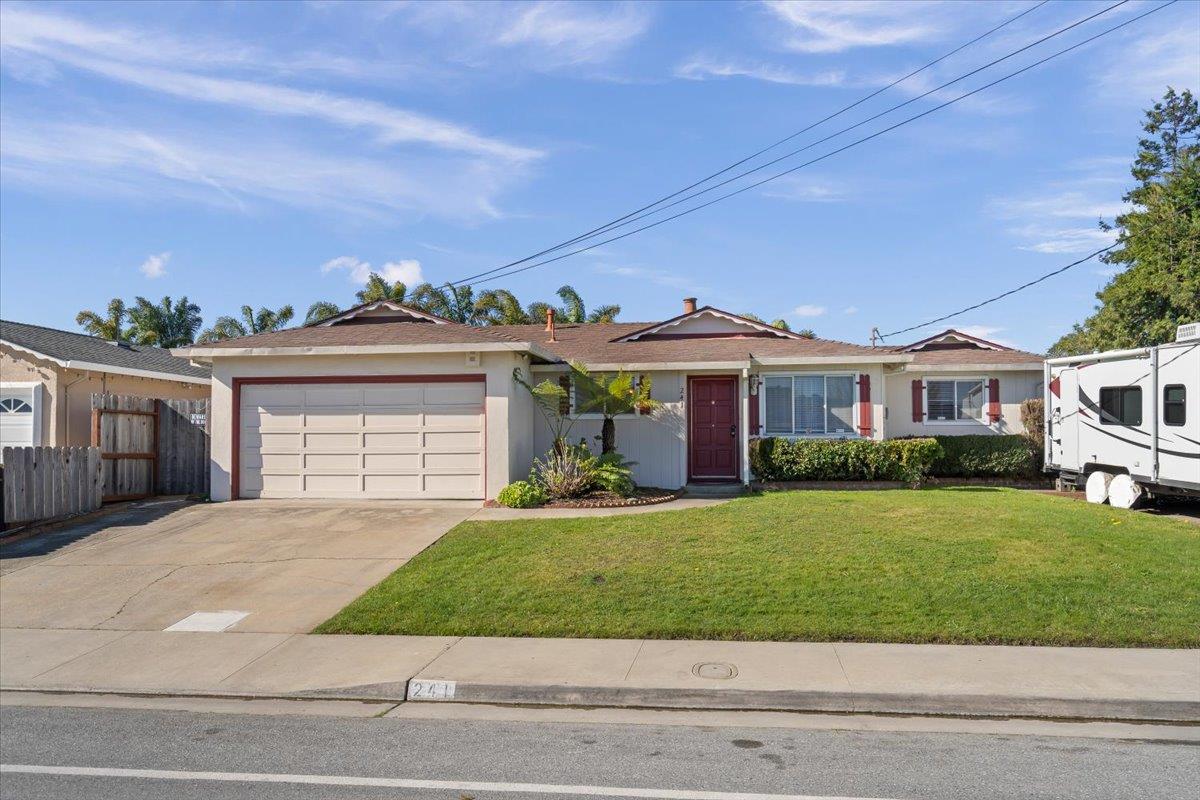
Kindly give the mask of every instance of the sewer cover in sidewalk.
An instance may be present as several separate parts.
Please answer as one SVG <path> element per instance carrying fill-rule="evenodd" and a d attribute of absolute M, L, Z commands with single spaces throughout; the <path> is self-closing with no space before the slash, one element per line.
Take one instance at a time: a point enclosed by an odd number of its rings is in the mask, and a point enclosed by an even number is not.
<path fill-rule="evenodd" d="M 702 662 L 693 666 L 692 671 L 695 676 L 702 678 L 720 680 L 726 680 L 734 677 L 738 674 L 737 669 L 734 665 L 730 664 L 715 662 Z"/>
<path fill-rule="evenodd" d="M 182 631 L 195 632 L 222 632 L 235 625 L 248 616 L 250 612 L 225 610 L 227 611 L 203 612 L 196 612 L 166 628 L 166 632 L 178 632 Z"/>

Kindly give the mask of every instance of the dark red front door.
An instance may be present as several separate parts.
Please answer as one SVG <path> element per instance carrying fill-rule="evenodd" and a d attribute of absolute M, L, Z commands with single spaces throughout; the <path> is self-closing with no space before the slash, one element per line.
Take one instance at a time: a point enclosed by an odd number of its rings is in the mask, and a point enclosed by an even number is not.
<path fill-rule="evenodd" d="M 739 440 L 738 415 L 737 378 L 733 376 L 695 377 L 689 379 L 689 477 L 698 479 L 737 478 L 739 474 L 738 444 Z"/>

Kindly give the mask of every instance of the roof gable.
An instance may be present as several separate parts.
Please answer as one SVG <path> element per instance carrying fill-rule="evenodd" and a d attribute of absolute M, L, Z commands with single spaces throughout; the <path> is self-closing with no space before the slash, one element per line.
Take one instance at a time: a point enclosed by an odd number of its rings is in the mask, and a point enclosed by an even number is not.
<path fill-rule="evenodd" d="M 311 323 L 310 327 L 331 327 L 335 325 L 389 322 L 394 323 L 439 324 L 457 324 L 452 321 L 392 300 L 381 300 L 359 305 L 338 314 L 315 323 Z"/>
<path fill-rule="evenodd" d="M 690 338 L 763 338 L 796 339 L 804 338 L 795 333 L 777 328 L 709 306 L 705 306 L 694 311 L 642 328 L 613 340 L 619 342 L 651 341 L 661 339 Z"/>
<path fill-rule="evenodd" d="M 901 348 L 901 352 L 913 352 L 958 349 L 991 350 L 996 351 L 1011 351 L 1011 348 L 952 329 L 947 330 Z"/>

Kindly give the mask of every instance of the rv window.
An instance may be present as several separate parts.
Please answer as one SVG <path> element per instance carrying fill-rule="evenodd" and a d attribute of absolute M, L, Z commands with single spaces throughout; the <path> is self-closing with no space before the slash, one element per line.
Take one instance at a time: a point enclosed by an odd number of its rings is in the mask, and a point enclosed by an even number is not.
<path fill-rule="evenodd" d="M 1186 420 L 1186 409 L 1185 405 L 1186 395 L 1185 385 L 1165 385 L 1163 392 L 1163 421 L 1165 425 L 1178 426 L 1184 425 Z"/>
<path fill-rule="evenodd" d="M 1100 418 L 1101 424 L 1132 426 L 1140 426 L 1142 422 L 1142 391 L 1140 387 L 1103 387 L 1100 391 L 1100 403 L 1101 409 Z"/>

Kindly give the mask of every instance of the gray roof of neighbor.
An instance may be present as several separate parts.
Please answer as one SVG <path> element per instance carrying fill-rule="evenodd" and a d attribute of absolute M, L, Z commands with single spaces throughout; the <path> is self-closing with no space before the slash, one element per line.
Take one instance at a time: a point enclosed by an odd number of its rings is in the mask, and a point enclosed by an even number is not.
<path fill-rule="evenodd" d="M 131 344 L 118 344 L 93 336 L 7 320 L 0 320 L 0 340 L 60 361 L 78 361 L 114 367 L 178 375 L 182 379 L 193 378 L 208 379 L 211 375 L 211 368 L 192 364 L 186 359 L 174 356 L 167 349 Z"/>

